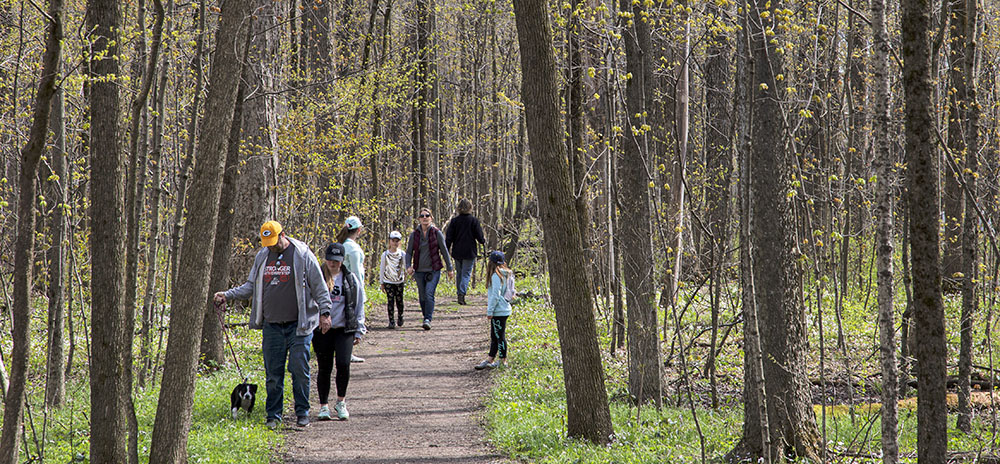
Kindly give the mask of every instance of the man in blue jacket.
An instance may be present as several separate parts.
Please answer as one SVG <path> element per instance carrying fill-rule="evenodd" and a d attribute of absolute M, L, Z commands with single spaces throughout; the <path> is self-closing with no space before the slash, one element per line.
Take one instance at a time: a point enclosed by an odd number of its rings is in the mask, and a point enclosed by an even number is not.
<path fill-rule="evenodd" d="M 309 391 L 310 385 L 309 348 L 314 330 L 319 324 L 319 314 L 331 312 L 332 304 L 328 289 L 316 258 L 307 245 L 284 234 L 281 225 L 275 221 L 267 221 L 261 228 L 260 235 L 262 247 L 257 253 L 247 281 L 242 285 L 213 295 L 217 305 L 232 300 L 251 300 L 249 328 L 263 330 L 262 350 L 266 377 L 266 401 L 267 425 L 274 429 L 282 422 L 282 415 L 285 360 L 288 360 L 288 370 L 292 375 L 292 387 L 298 426 L 304 427 L 309 424 Z"/>

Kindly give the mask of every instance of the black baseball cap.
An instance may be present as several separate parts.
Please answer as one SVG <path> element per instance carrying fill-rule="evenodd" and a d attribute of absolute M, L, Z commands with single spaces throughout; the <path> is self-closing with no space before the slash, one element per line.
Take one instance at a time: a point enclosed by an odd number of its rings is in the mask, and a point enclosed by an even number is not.
<path fill-rule="evenodd" d="M 326 249 L 325 254 L 325 259 L 331 261 L 338 261 L 343 262 L 345 258 L 345 250 L 344 246 L 340 243 L 335 242 L 329 244 Z"/>

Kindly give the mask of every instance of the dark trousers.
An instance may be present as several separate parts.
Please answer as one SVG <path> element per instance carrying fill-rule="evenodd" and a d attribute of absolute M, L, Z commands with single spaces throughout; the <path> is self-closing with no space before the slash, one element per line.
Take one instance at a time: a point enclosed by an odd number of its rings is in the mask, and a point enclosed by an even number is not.
<path fill-rule="evenodd" d="M 403 316 L 403 307 L 404 283 L 396 284 L 388 283 L 384 283 L 384 290 L 387 296 L 387 311 L 390 322 L 394 320 L 394 313 L 398 308 L 398 318 L 401 320 Z"/>
<path fill-rule="evenodd" d="M 330 390 L 331 375 L 336 357 L 336 379 L 337 397 L 345 397 L 350 376 L 350 362 L 353 349 L 354 334 L 345 332 L 342 328 L 331 328 L 324 335 L 318 328 L 313 333 L 313 348 L 316 354 L 318 369 L 318 375 L 317 382 L 320 404 L 328 404 L 328 398 Z"/>
<path fill-rule="evenodd" d="M 505 334 L 508 316 L 493 316 L 490 322 L 490 334 L 491 342 L 488 356 L 492 358 L 498 356 L 502 359 L 506 359 L 507 355 L 507 344 Z"/>

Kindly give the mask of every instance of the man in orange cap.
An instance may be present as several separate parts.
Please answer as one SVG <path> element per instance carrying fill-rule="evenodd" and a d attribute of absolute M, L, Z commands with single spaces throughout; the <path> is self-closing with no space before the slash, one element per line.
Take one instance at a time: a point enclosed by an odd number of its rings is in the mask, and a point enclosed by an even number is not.
<path fill-rule="evenodd" d="M 282 422 L 282 413 L 285 361 L 292 376 L 292 387 L 298 426 L 309 425 L 309 387 L 310 383 L 309 352 L 313 331 L 320 323 L 320 313 L 330 313 L 332 306 L 329 291 L 316 258 L 307 245 L 285 235 L 277 221 L 267 221 L 261 226 L 260 235 L 262 248 L 257 253 L 247 281 L 242 285 L 213 295 L 218 305 L 230 300 L 251 300 L 249 328 L 263 330 L 262 350 L 266 375 L 266 401 L 267 425 L 274 429 Z"/>

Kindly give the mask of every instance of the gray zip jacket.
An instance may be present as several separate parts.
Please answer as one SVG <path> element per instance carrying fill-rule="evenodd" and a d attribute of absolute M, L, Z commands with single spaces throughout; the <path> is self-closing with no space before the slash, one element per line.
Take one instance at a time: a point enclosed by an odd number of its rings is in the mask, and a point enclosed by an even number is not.
<path fill-rule="evenodd" d="M 332 306 L 329 291 L 316 258 L 307 245 L 302 242 L 286 236 L 295 252 L 295 289 L 298 302 L 298 321 L 296 333 L 299 337 L 309 335 L 319 324 L 319 313 L 331 312 Z M 264 321 L 261 305 L 263 284 L 264 265 L 269 252 L 268 248 L 261 248 L 256 255 L 246 283 L 225 292 L 225 300 L 251 300 L 251 309 L 249 324 L 250 329 L 262 329 Z"/>

